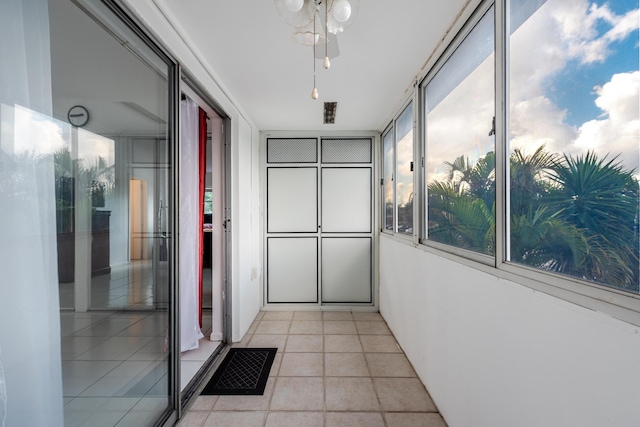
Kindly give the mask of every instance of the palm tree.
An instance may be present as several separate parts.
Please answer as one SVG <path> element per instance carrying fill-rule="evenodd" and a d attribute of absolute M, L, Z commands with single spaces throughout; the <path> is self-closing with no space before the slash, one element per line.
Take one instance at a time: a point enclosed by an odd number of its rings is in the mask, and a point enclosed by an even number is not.
<path fill-rule="evenodd" d="M 588 152 L 584 155 L 574 157 L 567 155 L 555 163 L 549 176 L 554 185 L 546 204 L 557 212 L 558 217 L 584 231 L 590 242 L 591 251 L 582 269 L 576 271 L 586 279 L 615 285 L 624 288 L 638 290 L 639 276 L 638 243 L 638 212 L 640 204 L 638 181 L 633 176 L 634 171 L 625 170 L 616 157 L 608 161 L 606 155 L 600 160 L 594 152 Z"/>
<path fill-rule="evenodd" d="M 540 205 L 540 202 L 545 198 L 549 191 L 550 185 L 549 181 L 545 179 L 547 174 L 556 163 L 558 157 L 545 151 L 545 145 L 540 145 L 532 155 L 526 155 L 519 149 L 515 149 L 510 158 L 510 200 L 511 216 L 527 215 L 531 216 L 537 209 Z"/>
<path fill-rule="evenodd" d="M 516 148 L 510 158 L 510 261 L 638 292 L 640 271 L 639 250 L 639 227 L 640 189 L 632 171 L 626 169 L 615 159 L 599 158 L 592 152 L 576 157 L 558 155 L 547 152 L 543 144 L 531 156 Z M 462 155 L 446 165 L 450 170 L 449 179 L 442 182 L 435 181 L 428 185 L 428 199 L 429 239 L 490 255 L 495 252 L 495 154 L 490 152 L 472 168 Z"/>
<path fill-rule="evenodd" d="M 462 155 L 451 163 L 445 163 L 450 169 L 448 182 L 435 181 L 428 185 L 429 227 L 428 234 L 430 239 L 455 246 L 482 253 L 491 254 L 495 252 L 495 195 L 494 184 L 495 156 L 491 153 L 471 167 Z"/>

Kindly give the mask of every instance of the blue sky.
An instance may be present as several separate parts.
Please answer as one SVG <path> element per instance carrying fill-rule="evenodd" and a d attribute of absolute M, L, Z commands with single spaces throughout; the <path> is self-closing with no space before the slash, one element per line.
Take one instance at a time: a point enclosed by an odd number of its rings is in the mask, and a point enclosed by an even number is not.
<path fill-rule="evenodd" d="M 549 81 L 547 96 L 560 108 L 567 111 L 565 122 L 570 125 L 578 127 L 588 121 L 600 117 L 603 113 L 595 103 L 597 96 L 594 90 L 594 86 L 601 86 L 610 81 L 613 74 L 638 70 L 640 60 L 638 45 L 639 35 L 637 29 L 621 41 L 615 41 L 609 45 L 609 54 L 605 61 L 583 64 L 577 59 L 568 60 L 566 67 Z M 602 2 L 592 2 L 601 6 L 606 3 L 612 11 L 619 15 L 623 15 L 627 12 L 638 8 L 638 1 L 628 1 Z M 598 38 L 603 36 L 613 26 L 601 19 L 597 23 Z"/>

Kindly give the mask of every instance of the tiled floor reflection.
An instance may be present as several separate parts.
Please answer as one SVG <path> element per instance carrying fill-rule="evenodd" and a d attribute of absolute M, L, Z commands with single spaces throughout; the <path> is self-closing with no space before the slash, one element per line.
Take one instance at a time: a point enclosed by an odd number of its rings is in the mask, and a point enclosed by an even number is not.
<path fill-rule="evenodd" d="M 381 316 L 377 313 L 327 312 L 277 312 L 270 311 L 260 313 L 242 341 L 235 346 L 244 347 L 279 347 L 263 396 L 198 396 L 179 424 L 180 427 L 255 426 L 265 427 L 284 426 L 324 427 L 343 426 L 411 426 L 446 427 L 446 424 Z"/>
<path fill-rule="evenodd" d="M 91 282 L 91 309 L 152 309 L 155 305 L 154 292 L 160 292 L 164 289 L 154 289 L 154 276 L 151 259 L 150 260 L 134 261 L 127 264 L 112 267 L 110 273 L 92 277 Z M 59 283 L 60 305 L 62 309 L 74 309 L 74 283 Z M 161 277 L 166 275 L 166 263 L 160 262 L 158 266 L 158 283 L 167 283 Z"/>
<path fill-rule="evenodd" d="M 166 346 L 168 320 L 166 311 L 94 311 L 79 313 L 62 311 L 61 316 L 61 344 L 65 427 L 94 426 L 138 426 L 148 425 L 159 417 L 168 405 L 168 386 L 169 353 Z M 218 346 L 203 337 L 200 349 L 182 354 L 182 383 L 184 387 Z M 206 338 L 211 334 L 211 314 L 205 311 L 203 317 L 203 332 Z"/>

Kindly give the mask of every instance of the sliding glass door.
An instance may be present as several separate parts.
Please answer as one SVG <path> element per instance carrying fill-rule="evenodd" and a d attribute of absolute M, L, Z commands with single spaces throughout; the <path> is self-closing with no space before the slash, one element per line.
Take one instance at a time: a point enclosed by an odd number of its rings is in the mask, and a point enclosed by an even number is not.
<path fill-rule="evenodd" d="M 56 426 L 105 425 L 151 426 L 170 415 L 176 406 L 174 332 L 172 263 L 174 243 L 174 120 L 172 116 L 177 66 L 143 36 L 117 7 L 96 1 L 9 0 L 0 7 L 0 35 L 3 59 L 0 65 L 0 259 L 3 292 L 0 302 L 0 425 L 47 425 Z"/>

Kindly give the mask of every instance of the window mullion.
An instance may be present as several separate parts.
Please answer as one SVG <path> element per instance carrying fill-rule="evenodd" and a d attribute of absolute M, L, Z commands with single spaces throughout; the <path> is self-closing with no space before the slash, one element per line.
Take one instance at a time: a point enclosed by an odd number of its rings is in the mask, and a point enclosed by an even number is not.
<path fill-rule="evenodd" d="M 506 32 L 506 0 L 498 0 L 495 4 L 495 108 L 495 148 L 496 152 L 495 181 L 496 208 L 495 217 L 495 265 L 497 269 L 506 261 L 509 244 L 508 222 L 509 190 L 508 192 L 509 157 L 506 125 L 508 112 L 506 71 L 507 63 Z"/>

